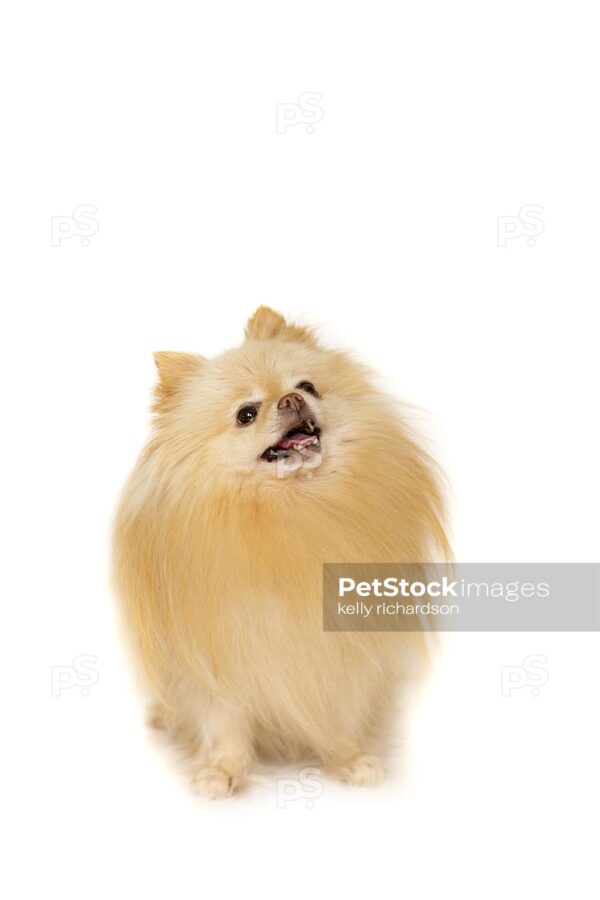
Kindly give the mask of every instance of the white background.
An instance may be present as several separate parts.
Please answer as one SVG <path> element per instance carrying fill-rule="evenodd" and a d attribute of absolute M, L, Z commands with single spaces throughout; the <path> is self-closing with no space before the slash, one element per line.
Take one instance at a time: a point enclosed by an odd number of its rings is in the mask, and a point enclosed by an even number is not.
<path fill-rule="evenodd" d="M 414 730 L 412 763 L 377 790 L 346 789 L 328 780 L 312 805 L 304 796 L 278 809 L 276 782 L 267 776 L 242 798 L 210 804 L 193 798 L 173 773 L 165 750 L 150 740 L 118 635 L 107 573 L 108 537 L 118 492 L 146 436 L 153 349 L 177 349 L 212 354 L 239 341 L 245 319 L 261 301 L 322 328 L 326 343 L 353 349 L 382 373 L 390 390 L 427 410 L 422 422 L 451 484 L 454 548 L 461 561 L 596 561 L 598 554 L 597 324 L 599 219 L 598 54 L 593 2 L 328 2 L 90 3 L 4 3 L 1 28 L 2 108 L 2 379 L 4 566 L 2 810 L 9 824 L 3 877 L 9 898 L 204 897 L 535 897 L 597 897 L 598 640 L 596 635 L 456 635 Z M 502 667 L 520 665 L 529 654 L 546 656 L 546 683 L 502 696 Z M 51 694 L 51 671 L 84 654 L 96 657 L 97 682 Z M 52 242 L 52 217 L 67 216 L 82 203 L 96 207 L 97 233 Z M 320 94 L 321 120 L 277 130 L 277 103 L 294 103 L 305 91 Z M 542 229 L 498 244 L 498 216 L 515 216 L 528 203 L 541 207 Z"/>

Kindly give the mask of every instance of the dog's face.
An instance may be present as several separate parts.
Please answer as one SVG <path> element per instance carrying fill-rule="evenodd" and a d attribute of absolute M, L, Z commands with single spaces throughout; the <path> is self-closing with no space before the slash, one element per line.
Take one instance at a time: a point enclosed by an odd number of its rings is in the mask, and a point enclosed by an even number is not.
<path fill-rule="evenodd" d="M 262 306 L 250 320 L 246 328 L 246 341 L 240 348 L 228 351 L 214 360 L 182 354 L 155 354 L 160 376 L 155 409 L 159 412 L 159 429 L 168 437 L 172 448 L 178 447 L 184 459 L 196 453 L 198 461 L 209 472 L 262 479 L 283 478 L 293 473 L 303 475 L 330 471 L 351 449 L 361 430 L 360 420 L 372 391 L 362 368 L 344 354 L 321 349 L 309 331 L 286 323 L 282 316 Z"/>

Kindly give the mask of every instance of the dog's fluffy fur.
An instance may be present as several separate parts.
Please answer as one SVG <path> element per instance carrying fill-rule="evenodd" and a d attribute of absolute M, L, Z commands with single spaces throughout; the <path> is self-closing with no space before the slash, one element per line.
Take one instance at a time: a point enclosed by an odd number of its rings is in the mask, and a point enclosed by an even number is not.
<path fill-rule="evenodd" d="M 324 562 L 424 562 L 447 554 L 440 495 L 434 465 L 406 430 L 394 404 L 374 386 L 369 372 L 345 353 L 322 349 L 310 330 L 291 324 L 264 306 L 249 320 L 243 345 L 212 360 L 181 353 L 156 353 L 159 381 L 155 394 L 155 429 L 128 482 L 117 518 L 115 534 L 115 570 L 128 628 L 153 697 L 152 721 L 169 729 L 191 749 L 194 782 L 204 794 L 221 797 L 242 787 L 253 758 L 315 759 L 350 783 L 369 784 L 381 778 L 380 741 L 396 682 L 423 636 L 413 634 L 322 631 L 322 567 Z M 304 415 L 320 439 L 282 453 L 276 446 L 294 415 Z M 241 426 L 236 419 L 239 409 L 250 403 L 258 410 L 255 420 Z M 267 447 L 275 447 L 276 460 L 264 458 Z"/>

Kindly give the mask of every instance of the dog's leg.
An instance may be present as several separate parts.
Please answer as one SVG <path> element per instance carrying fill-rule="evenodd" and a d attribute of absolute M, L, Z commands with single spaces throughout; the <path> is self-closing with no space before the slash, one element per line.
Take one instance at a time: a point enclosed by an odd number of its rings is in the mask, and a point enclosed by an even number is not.
<path fill-rule="evenodd" d="M 350 785 L 365 786 L 373 786 L 379 783 L 383 778 L 385 771 L 384 767 L 379 757 L 373 754 L 365 753 L 358 753 L 343 765 L 336 768 L 333 773 L 342 781 Z"/>
<path fill-rule="evenodd" d="M 202 710 L 202 716 L 199 749 L 193 761 L 194 771 L 191 782 L 193 789 L 207 798 L 214 799 L 230 795 L 242 789 L 245 785 L 247 772 L 253 753 L 251 726 L 248 717 L 242 709 L 227 703 L 215 697 L 211 697 Z"/>
<path fill-rule="evenodd" d="M 385 768 L 380 758 L 373 750 L 372 742 L 358 739 L 340 739 L 337 747 L 334 751 L 329 747 L 325 752 L 317 750 L 318 755 L 324 764 L 326 771 L 332 776 L 349 785 L 364 786 L 374 786 L 382 780 L 385 774 Z"/>

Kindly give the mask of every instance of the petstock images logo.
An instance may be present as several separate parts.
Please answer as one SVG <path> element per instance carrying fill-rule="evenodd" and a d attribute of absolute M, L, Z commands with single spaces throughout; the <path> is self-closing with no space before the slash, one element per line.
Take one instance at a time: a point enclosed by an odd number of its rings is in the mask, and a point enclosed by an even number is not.
<path fill-rule="evenodd" d="M 323 582 L 323 626 L 326 631 L 540 631 L 600 631 L 600 564 L 536 563 L 478 563 L 449 565 L 338 563 L 324 565 Z"/>

